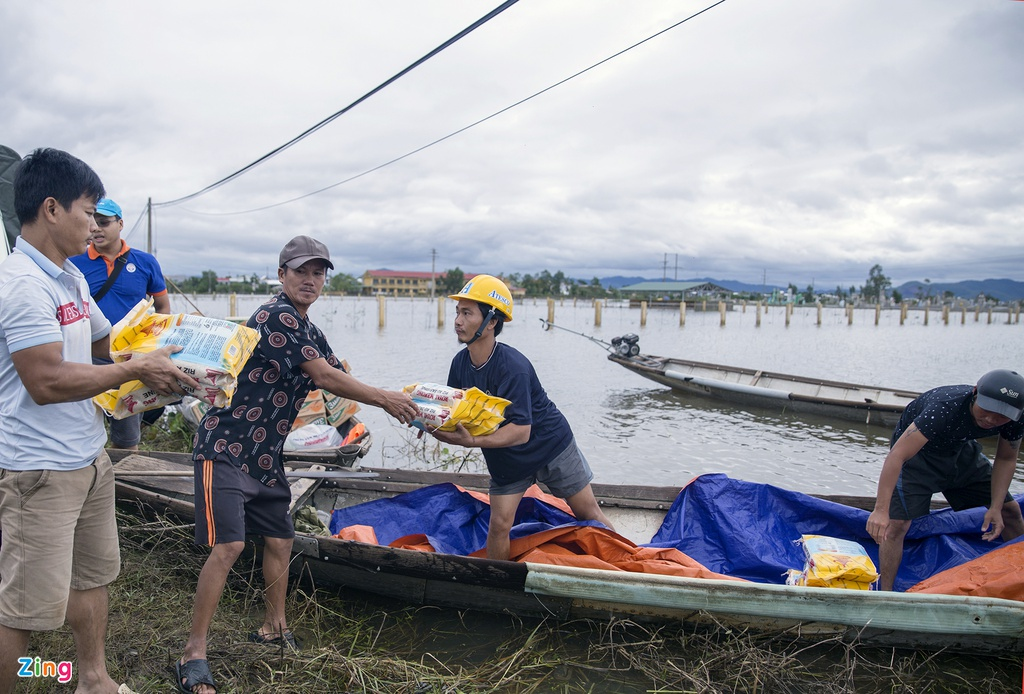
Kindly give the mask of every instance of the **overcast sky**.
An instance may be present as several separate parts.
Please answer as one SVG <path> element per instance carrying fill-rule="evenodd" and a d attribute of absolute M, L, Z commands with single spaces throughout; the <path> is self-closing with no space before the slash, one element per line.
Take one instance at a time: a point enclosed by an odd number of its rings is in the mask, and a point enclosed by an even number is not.
<path fill-rule="evenodd" d="M 295 146 L 211 193 L 154 211 L 154 248 L 167 275 L 274 273 L 280 247 L 294 234 L 309 233 L 330 245 L 337 271 L 358 275 L 375 268 L 430 271 L 434 249 L 437 269 L 495 273 L 557 271 L 584 279 L 614 275 L 715 279 L 828 288 L 863 283 L 876 262 L 894 282 L 1024 277 L 1024 2 L 1009 0 L 731 0 L 545 93 L 427 149 L 319 194 L 308 194 L 357 176 L 500 111 L 696 13 L 713 2 L 634 0 L 523 0 L 420 67 Z M 150 197 L 156 204 L 187 196 L 242 168 L 363 95 L 500 4 L 496 1 L 172 2 L 36 0 L 0 3 L 0 141 L 23 155 L 40 145 L 66 149 L 96 168 L 132 228 Z M 147 247 L 144 219 L 128 243 Z"/>

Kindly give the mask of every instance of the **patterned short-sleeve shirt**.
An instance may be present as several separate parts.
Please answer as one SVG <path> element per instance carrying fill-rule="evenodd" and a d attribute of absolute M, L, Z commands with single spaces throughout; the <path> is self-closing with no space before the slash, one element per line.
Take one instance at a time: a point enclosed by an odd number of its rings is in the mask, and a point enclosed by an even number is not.
<path fill-rule="evenodd" d="M 260 333 L 259 343 L 239 375 L 237 389 L 228 407 L 210 409 L 201 422 L 194 443 L 193 457 L 196 461 L 217 459 L 230 462 L 266 486 L 287 483 L 280 461 L 280 453 L 299 409 L 314 384 L 301 368 L 302 363 L 324 357 L 333 368 L 342 368 L 321 330 L 300 315 L 286 295 L 281 292 L 258 308 L 247 322 L 248 327 L 255 329 Z"/>

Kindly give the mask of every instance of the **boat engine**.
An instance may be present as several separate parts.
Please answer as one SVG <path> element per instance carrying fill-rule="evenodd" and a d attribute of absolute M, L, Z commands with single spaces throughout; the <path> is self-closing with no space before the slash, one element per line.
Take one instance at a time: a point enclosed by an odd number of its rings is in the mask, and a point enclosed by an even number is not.
<path fill-rule="evenodd" d="M 612 338 L 611 343 L 615 351 L 619 356 L 626 357 L 630 357 L 637 356 L 640 352 L 638 344 L 639 339 L 638 335 L 630 333 L 623 336 Z"/>

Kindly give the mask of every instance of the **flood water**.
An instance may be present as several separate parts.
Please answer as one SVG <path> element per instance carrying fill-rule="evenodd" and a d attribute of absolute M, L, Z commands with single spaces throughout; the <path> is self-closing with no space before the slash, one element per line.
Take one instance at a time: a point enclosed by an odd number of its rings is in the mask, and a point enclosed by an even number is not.
<path fill-rule="evenodd" d="M 516 303 L 513 320 L 499 338 L 530 357 L 547 392 L 568 419 L 599 483 L 683 485 L 695 475 L 714 472 L 810 493 L 873 495 L 891 431 L 888 427 L 840 421 L 795 413 L 740 407 L 697 396 L 683 396 L 610 362 L 602 345 L 565 330 L 543 330 L 547 301 L 528 299 Z M 844 308 L 823 309 L 820 326 L 816 308 L 795 308 L 787 326 L 784 307 L 774 306 L 762 313 L 759 327 L 753 305 L 728 311 L 724 328 L 718 311 L 688 311 L 681 328 L 678 309 L 651 309 L 642 328 L 640 310 L 623 305 L 603 305 L 601 326 L 595 328 L 592 303 L 568 299 L 554 302 L 555 324 L 606 343 L 625 332 L 639 334 L 641 352 L 809 376 L 918 391 L 941 385 L 975 382 L 980 375 L 993 368 L 1023 369 L 1021 343 L 1024 327 L 1003 313 L 952 312 L 947 325 L 938 311 L 910 311 L 901 326 L 899 310 L 882 311 L 876 326 L 874 309 L 855 310 L 851 325 Z M 379 326 L 379 306 L 375 298 L 323 297 L 311 309 L 310 316 L 324 331 L 336 352 L 349 361 L 355 376 L 372 385 L 395 389 L 414 382 L 445 382 L 451 358 L 460 347 L 453 334 L 454 302 L 444 305 L 444 327 L 438 327 L 438 306 L 429 299 L 387 299 L 384 326 Z M 362 464 L 373 467 L 410 466 L 410 432 L 376 408 L 364 407 L 359 415 L 374 434 L 374 447 Z M 221 318 L 231 312 L 229 296 L 189 297 L 204 314 Z M 239 315 L 249 315 L 265 296 L 237 296 L 234 310 Z M 195 310 L 181 296 L 171 297 L 174 311 Z M 1018 471 L 1010 491 L 1024 493 L 1024 473 Z"/>

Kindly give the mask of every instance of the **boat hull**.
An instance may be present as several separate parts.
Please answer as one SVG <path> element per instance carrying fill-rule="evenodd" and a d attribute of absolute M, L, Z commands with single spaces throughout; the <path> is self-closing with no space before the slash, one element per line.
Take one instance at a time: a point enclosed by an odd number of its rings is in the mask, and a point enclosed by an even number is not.
<path fill-rule="evenodd" d="M 742 406 L 818 415 L 824 417 L 891 427 L 897 423 L 905 407 L 921 393 L 821 379 L 814 379 L 786 374 L 642 354 L 631 357 L 609 354 L 610 360 L 637 374 L 681 393 L 712 398 Z"/>
<path fill-rule="evenodd" d="M 808 639 L 840 638 L 846 641 L 917 648 L 939 648 L 988 653 L 1024 652 L 1024 604 L 1002 599 L 795 587 L 502 561 L 398 548 L 298 533 L 292 569 L 304 578 L 335 589 L 356 589 L 413 605 L 430 605 L 555 619 L 624 619 L 746 629 Z M 376 478 L 356 477 L 319 481 L 299 480 L 293 488 L 293 507 L 314 500 L 318 508 L 342 507 L 387 497 L 435 483 L 451 481 L 469 490 L 486 490 L 486 476 L 375 469 Z M 121 470 L 117 488 L 119 504 L 147 513 L 170 514 L 187 520 L 194 519 L 190 480 L 125 477 L 124 467 L 177 470 L 192 463 L 184 454 L 149 454 L 147 458 L 115 452 L 115 470 Z M 595 492 L 607 515 L 627 534 L 633 529 L 640 534 L 660 524 L 678 488 L 595 485 Z M 843 496 L 840 500 L 870 507 L 874 500 Z"/>

